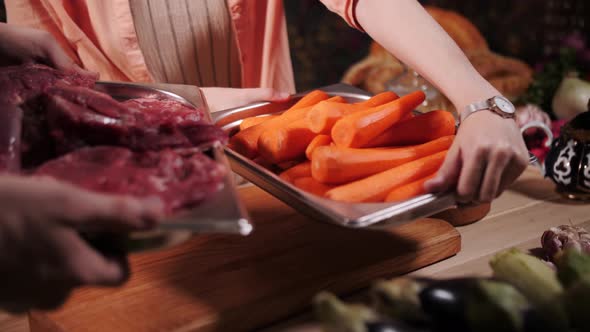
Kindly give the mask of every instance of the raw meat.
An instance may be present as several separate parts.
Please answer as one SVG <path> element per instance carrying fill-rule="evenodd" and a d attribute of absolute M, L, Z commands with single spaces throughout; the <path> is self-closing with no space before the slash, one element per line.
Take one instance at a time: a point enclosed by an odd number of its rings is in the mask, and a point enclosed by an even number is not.
<path fill-rule="evenodd" d="M 77 86 L 93 87 L 95 83 L 94 78 L 83 76 L 74 72 L 69 73 L 57 70 L 43 65 L 33 64 L 18 66 L 0 67 L 0 105 L 4 105 L 8 104 L 15 105 L 20 105 L 30 100 L 39 96 L 49 88 L 59 82 L 64 85 Z"/>
<path fill-rule="evenodd" d="M 46 125 L 44 104 L 41 97 L 46 90 L 58 83 L 67 86 L 77 86 L 92 87 L 95 83 L 94 78 L 83 76 L 75 72 L 68 73 L 56 70 L 47 66 L 35 64 L 29 64 L 20 66 L 0 67 L 0 107 L 5 108 L 12 106 L 19 106 L 23 109 L 21 156 L 23 165 L 34 165 L 53 156 L 53 148 L 52 141 L 48 139 L 48 130 Z"/>
<path fill-rule="evenodd" d="M 174 100 L 143 99 L 134 99 L 121 103 L 107 95 L 87 88 L 57 85 L 47 91 L 47 113 L 50 133 L 56 143 L 56 147 L 59 153 L 69 152 L 83 146 L 102 145 L 114 145 L 127 147 L 136 151 L 156 150 L 167 148 L 182 148 L 210 144 L 215 141 L 226 142 L 228 137 L 222 130 L 205 122 L 203 113 Z"/>
<path fill-rule="evenodd" d="M 92 90 L 95 80 L 72 73 L 64 73 L 39 64 L 0 68 L 0 171 L 19 171 L 19 156 L 25 170 L 33 174 L 50 176 L 92 190 L 106 193 L 123 194 L 147 198 L 156 197 L 163 202 L 169 213 L 197 204 L 219 190 L 227 170 L 220 164 L 203 154 L 198 147 L 216 142 L 227 143 L 227 135 L 220 129 L 208 123 L 202 110 L 196 110 L 176 101 L 144 98 L 120 102 L 105 94 Z M 22 135 L 20 152 L 17 144 Z"/>
<path fill-rule="evenodd" d="M 171 213 L 177 210 L 195 205 L 210 196 L 220 188 L 226 171 L 224 167 L 200 152 L 196 149 L 167 149 L 159 151 L 135 152 L 125 148 L 117 147 L 93 147 L 83 148 L 46 163 L 37 169 L 35 175 L 46 175 L 72 183 L 90 190 L 107 193 L 120 194 L 125 194 L 143 198 L 158 197 L 163 201 L 167 211 Z"/>
<path fill-rule="evenodd" d="M 20 145 L 21 137 L 22 115 L 22 110 L 16 106 L 8 105 L 1 108 L 0 113 L 0 172 L 18 172 L 20 169 Z"/>

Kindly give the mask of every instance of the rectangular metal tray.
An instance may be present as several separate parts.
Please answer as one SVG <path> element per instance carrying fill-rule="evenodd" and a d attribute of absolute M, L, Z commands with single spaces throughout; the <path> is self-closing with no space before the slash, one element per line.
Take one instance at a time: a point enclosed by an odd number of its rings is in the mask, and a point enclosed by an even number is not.
<path fill-rule="evenodd" d="M 359 203 L 355 204 L 339 202 L 319 197 L 305 192 L 282 180 L 275 174 L 226 146 L 226 154 L 230 157 L 230 162 L 234 171 L 251 182 L 265 190 L 309 217 L 351 228 L 361 228 L 368 227 L 372 228 L 389 227 L 393 225 L 399 225 L 419 218 L 426 217 L 457 206 L 453 193 L 437 195 L 431 194 L 423 195 L 400 203 Z M 235 134 L 240 123 L 244 118 L 277 113 L 283 111 L 301 98 L 302 94 L 294 96 L 289 103 L 280 104 L 264 102 L 212 113 L 214 123 L 222 128 L 231 135 Z M 337 84 L 319 88 L 332 96 L 341 96 L 351 103 L 369 99 L 371 95 L 366 91 L 344 84 Z"/>
<path fill-rule="evenodd" d="M 252 231 L 253 227 L 248 218 L 247 212 L 242 205 L 237 193 L 229 163 L 221 144 L 216 143 L 203 148 L 213 156 L 216 161 L 227 167 L 228 171 L 223 184 L 223 188 L 214 195 L 199 205 L 163 221 L 160 225 L 160 231 L 189 231 L 193 233 L 223 233 L 247 235 Z M 202 95 L 196 95 L 186 98 L 171 92 L 143 85 L 131 83 L 107 82 L 97 82 L 95 90 L 106 93 L 119 100 L 125 100 L 133 98 L 166 98 L 175 100 L 192 107 L 205 110 L 208 120 L 212 121 L 206 101 Z"/>

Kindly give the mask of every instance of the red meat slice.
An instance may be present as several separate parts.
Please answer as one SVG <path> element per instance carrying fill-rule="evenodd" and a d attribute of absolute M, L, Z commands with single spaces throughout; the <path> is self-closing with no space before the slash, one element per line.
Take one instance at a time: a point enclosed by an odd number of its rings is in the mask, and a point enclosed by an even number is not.
<path fill-rule="evenodd" d="M 0 67 L 0 107 L 5 108 L 12 106 L 18 106 L 23 110 L 22 131 L 21 158 L 24 165 L 34 165 L 53 156 L 53 146 L 48 134 L 45 117 L 44 103 L 41 97 L 46 90 L 58 83 L 67 86 L 76 86 L 93 87 L 95 82 L 94 78 L 80 75 L 79 73 L 59 71 L 43 65 L 33 64 L 18 66 Z"/>
<path fill-rule="evenodd" d="M 28 65 L 4 67 L 0 68 L 0 104 L 20 105 L 27 101 L 40 95 L 50 87 L 58 83 L 71 86 L 76 86 L 93 87 L 95 83 L 94 78 L 80 75 L 80 73 L 59 71 L 44 65 L 34 64 L 26 64 Z"/>
<path fill-rule="evenodd" d="M 22 114 L 22 110 L 16 106 L 9 105 L 7 106 L 3 106 L 0 110 L 0 172 L 18 172 L 20 169 L 20 153 L 21 149 L 20 144 L 21 140 Z"/>
<path fill-rule="evenodd" d="M 90 190 L 106 193 L 129 195 L 142 198 L 157 197 L 161 199 L 169 213 L 196 205 L 220 189 L 226 170 L 223 166 L 195 149 L 186 149 L 176 150 L 166 149 L 161 151 L 133 152 L 126 148 L 114 147 L 91 147 L 78 150 L 54 160 L 47 162 L 36 170 L 35 174 L 49 176 L 68 182 Z"/>
<path fill-rule="evenodd" d="M 48 101 L 47 106 L 48 120 L 51 136 L 55 139 L 58 152 L 65 153 L 84 146 L 105 145 L 114 145 L 127 147 L 139 151 L 192 147 L 219 141 L 225 145 L 228 136 L 219 128 L 205 122 L 203 113 L 174 100 L 142 99 L 135 99 L 120 103 L 107 95 L 87 88 L 64 86 L 59 85 L 48 90 Z"/>

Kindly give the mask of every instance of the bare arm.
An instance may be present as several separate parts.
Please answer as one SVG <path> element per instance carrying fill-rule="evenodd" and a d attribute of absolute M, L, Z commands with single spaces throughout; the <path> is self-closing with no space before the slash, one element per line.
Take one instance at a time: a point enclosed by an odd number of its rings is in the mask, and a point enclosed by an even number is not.
<path fill-rule="evenodd" d="M 377 1 L 373 0 L 359 0 L 355 9 L 357 21 L 368 34 L 403 62 L 414 69 L 444 93 L 454 104 L 458 112 L 462 112 L 465 106 L 477 101 L 482 101 L 500 93 L 477 72 L 457 45 L 416 0 Z M 466 119 L 458 132 L 454 143 L 436 177 L 425 184 L 428 191 L 440 191 L 455 190 L 460 201 L 469 202 L 475 201 L 488 202 L 494 199 L 522 173 L 526 167 L 528 159 L 526 147 L 516 124 L 513 120 L 503 118 L 491 112 L 477 112 Z"/>
<path fill-rule="evenodd" d="M 465 105 L 501 94 L 475 70 L 462 51 L 451 38 L 416 0 L 375 1 L 359 0 L 356 10 L 357 20 L 369 35 L 403 62 L 418 72 L 447 96 L 458 107 L 457 111 L 461 111 Z"/>

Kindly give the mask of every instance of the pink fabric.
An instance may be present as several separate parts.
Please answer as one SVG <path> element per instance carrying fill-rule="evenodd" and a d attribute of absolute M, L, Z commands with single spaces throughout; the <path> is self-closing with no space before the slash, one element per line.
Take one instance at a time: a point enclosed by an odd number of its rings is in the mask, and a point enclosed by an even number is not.
<path fill-rule="evenodd" d="M 43 29 L 52 33 L 68 54 L 84 67 L 90 70 L 99 72 L 103 80 L 146 82 L 153 82 L 138 42 L 128 1 L 122 0 L 99 1 L 93 0 L 5 0 L 9 23 Z M 242 87 L 270 87 L 284 91 L 294 92 L 294 82 L 286 29 L 286 22 L 282 0 L 227 0 L 236 36 L 242 70 Z M 327 8 L 343 17 L 350 26 L 360 29 L 354 14 L 356 0 L 321 0 Z"/>

